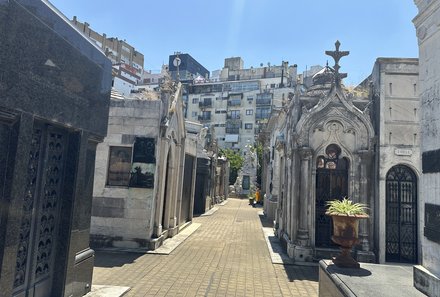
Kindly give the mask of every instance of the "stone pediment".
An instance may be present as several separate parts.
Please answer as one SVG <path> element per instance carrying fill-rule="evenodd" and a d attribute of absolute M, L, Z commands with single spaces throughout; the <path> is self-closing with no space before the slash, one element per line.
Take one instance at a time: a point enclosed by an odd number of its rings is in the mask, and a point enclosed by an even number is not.
<path fill-rule="evenodd" d="M 350 133 L 354 135 L 360 135 L 369 139 L 374 136 L 373 126 L 368 115 L 357 108 L 350 102 L 346 100 L 343 94 L 334 93 L 320 100 L 314 107 L 306 111 L 304 109 L 295 130 L 298 135 L 297 143 L 300 145 L 309 145 L 309 136 L 317 131 L 323 131 L 326 124 L 332 121 L 336 121 L 341 123 L 341 127 L 343 133 Z"/>
<path fill-rule="evenodd" d="M 298 136 L 296 145 L 313 147 L 312 143 L 317 144 L 318 140 L 315 138 L 323 138 L 318 141 L 340 141 L 351 142 L 350 147 L 359 146 L 368 150 L 369 141 L 374 135 L 373 126 L 367 111 L 364 112 L 355 106 L 352 101 L 348 99 L 341 84 L 341 79 L 347 75 L 339 72 L 339 59 L 349 53 L 347 52 L 339 52 L 339 42 L 336 42 L 336 51 L 325 52 L 335 58 L 334 75 L 334 79 L 331 87 L 327 94 L 320 98 L 318 102 L 312 107 L 308 108 L 309 105 L 304 104 L 301 113 L 299 120 L 295 128 L 295 132 Z M 338 133 L 332 132 L 331 127 L 338 127 Z M 341 139 L 337 139 L 335 135 L 339 135 Z"/>

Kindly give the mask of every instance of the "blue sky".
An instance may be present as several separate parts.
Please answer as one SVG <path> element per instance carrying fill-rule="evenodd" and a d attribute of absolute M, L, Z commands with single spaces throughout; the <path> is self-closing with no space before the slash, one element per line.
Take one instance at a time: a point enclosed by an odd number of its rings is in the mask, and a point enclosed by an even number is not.
<path fill-rule="evenodd" d="M 346 84 L 355 85 L 369 75 L 377 57 L 418 57 L 417 41 L 412 20 L 417 15 L 417 9 L 412 0 L 371 0 L 367 1 L 347 0 L 195 0 L 127 0 L 123 1 L 83 0 L 68 1 L 64 0 L 49 0 L 70 19 L 76 15 L 81 22 L 87 21 L 95 31 L 126 40 L 145 56 L 144 69 L 158 71 L 163 63 L 168 63 L 168 56 L 176 51 L 190 54 L 210 71 L 221 68 L 226 57 L 241 56 L 247 69 L 251 66 L 258 67 L 260 63 L 278 65 L 284 60 L 292 64 L 297 64 L 299 71 L 316 64 L 324 65 L 328 59 L 333 66 L 332 59 L 324 54 L 324 50 L 332 50 L 337 39 L 341 41 L 341 50 L 350 50 L 350 56 L 341 59 L 341 72 L 348 72 Z"/>

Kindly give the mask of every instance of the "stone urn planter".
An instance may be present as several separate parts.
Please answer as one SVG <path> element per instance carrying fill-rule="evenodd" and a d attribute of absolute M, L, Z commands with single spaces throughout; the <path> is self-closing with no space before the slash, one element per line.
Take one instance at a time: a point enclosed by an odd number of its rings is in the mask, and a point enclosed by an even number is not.
<path fill-rule="evenodd" d="M 348 268 L 360 268 L 360 265 L 351 255 L 352 246 L 359 242 L 358 236 L 359 220 L 369 218 L 368 214 L 365 212 L 366 206 L 358 203 L 354 203 L 346 198 L 342 200 L 334 200 L 327 203 L 329 207 L 326 214 L 332 217 L 333 225 L 333 232 L 332 241 L 339 245 L 342 253 L 332 259 L 334 264 L 339 267 Z"/>

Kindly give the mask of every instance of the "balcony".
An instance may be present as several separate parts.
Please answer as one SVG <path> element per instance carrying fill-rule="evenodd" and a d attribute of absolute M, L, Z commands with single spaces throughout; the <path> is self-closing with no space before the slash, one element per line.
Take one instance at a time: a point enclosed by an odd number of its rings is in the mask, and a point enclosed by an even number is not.
<path fill-rule="evenodd" d="M 199 115 L 198 118 L 199 121 L 202 122 L 211 121 L 211 116 L 209 115 L 210 116 L 203 115 Z"/>
<path fill-rule="evenodd" d="M 238 128 L 225 128 L 225 133 L 228 134 L 239 134 L 239 130 L 241 129 Z"/>
<path fill-rule="evenodd" d="M 271 105 L 271 103 L 272 99 L 270 98 L 259 98 L 257 97 L 256 101 L 256 105 L 258 106 L 267 105 Z"/>
<path fill-rule="evenodd" d="M 257 106 L 266 105 L 271 105 L 272 102 L 272 98 L 273 94 L 271 93 L 265 92 L 263 93 L 257 94 L 256 99 L 256 104 Z"/>
<path fill-rule="evenodd" d="M 227 119 L 226 124 L 228 125 L 232 128 L 233 127 L 238 128 L 242 127 L 242 121 L 240 119 L 234 118 L 236 119 Z"/>
<path fill-rule="evenodd" d="M 208 101 L 206 102 L 199 102 L 199 108 L 212 108 L 212 101 Z"/>
<path fill-rule="evenodd" d="M 230 100 L 227 102 L 227 106 L 233 107 L 240 106 L 241 106 L 241 99 L 240 101 L 236 100 Z"/>

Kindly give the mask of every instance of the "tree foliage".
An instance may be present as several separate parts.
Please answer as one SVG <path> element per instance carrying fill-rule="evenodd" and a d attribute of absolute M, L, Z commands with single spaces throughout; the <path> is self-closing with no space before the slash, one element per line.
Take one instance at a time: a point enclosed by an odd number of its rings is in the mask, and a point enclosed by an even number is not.
<path fill-rule="evenodd" d="M 229 160 L 230 164 L 230 168 L 229 183 L 230 185 L 234 184 L 238 175 L 239 170 L 243 167 L 244 162 L 244 158 L 241 155 L 241 154 L 230 149 L 220 149 L 219 156 L 224 156 Z"/>

